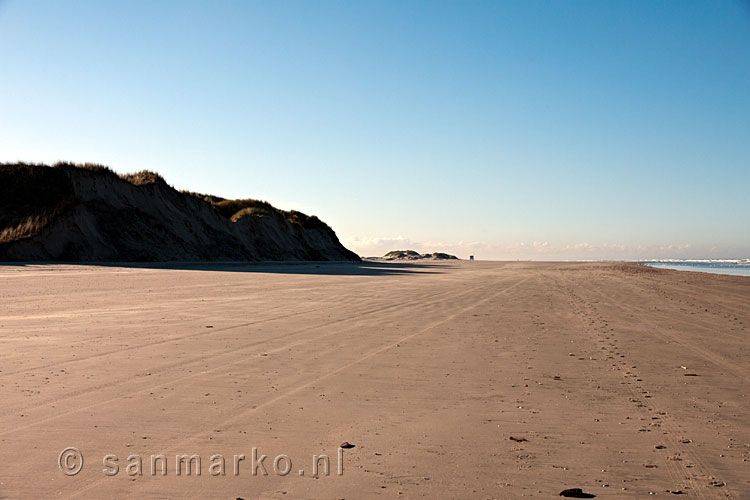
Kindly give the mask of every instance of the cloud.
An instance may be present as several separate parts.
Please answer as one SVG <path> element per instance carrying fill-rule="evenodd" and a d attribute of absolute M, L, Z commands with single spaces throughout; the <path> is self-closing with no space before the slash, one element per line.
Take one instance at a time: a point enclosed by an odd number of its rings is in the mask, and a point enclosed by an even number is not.
<path fill-rule="evenodd" d="M 366 236 L 342 237 L 342 244 L 363 256 L 381 256 L 389 251 L 410 249 L 423 253 L 439 251 L 453 254 L 465 259 L 470 255 L 475 255 L 477 259 L 498 260 L 632 260 L 670 258 L 699 258 L 723 253 L 720 248 L 712 247 L 697 247 L 689 243 L 679 243 L 659 245 L 627 245 L 619 242 L 607 243 L 574 242 L 558 244 L 543 240 L 492 243 L 479 241 L 417 241 L 401 236 L 380 237 Z M 724 255 L 733 256 L 737 252 L 728 252 L 725 248 Z"/>
<path fill-rule="evenodd" d="M 401 236 L 389 237 L 351 236 L 350 237 L 342 236 L 341 241 L 346 247 L 362 256 L 381 256 L 392 250 L 416 249 L 415 247 L 420 246 L 407 238 Z"/>

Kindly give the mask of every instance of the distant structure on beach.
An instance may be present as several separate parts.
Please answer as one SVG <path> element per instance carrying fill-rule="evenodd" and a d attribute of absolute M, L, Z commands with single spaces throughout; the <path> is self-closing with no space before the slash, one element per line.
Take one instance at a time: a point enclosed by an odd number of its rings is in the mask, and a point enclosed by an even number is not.
<path fill-rule="evenodd" d="M 473 261 L 474 259 L 474 255 L 470 255 L 469 258 L 470 261 Z"/>

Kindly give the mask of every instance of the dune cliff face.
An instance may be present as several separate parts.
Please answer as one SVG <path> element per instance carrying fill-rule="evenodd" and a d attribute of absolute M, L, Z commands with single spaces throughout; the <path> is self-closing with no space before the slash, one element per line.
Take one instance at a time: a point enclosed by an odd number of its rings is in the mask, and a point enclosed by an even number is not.
<path fill-rule="evenodd" d="M 229 217 L 212 200 L 232 201 L 180 192 L 172 188 L 158 175 L 149 173 L 121 177 L 106 168 L 60 164 L 53 166 L 18 164 L 0 164 L 0 261 L 174 261 L 359 260 L 358 256 L 341 245 L 333 230 L 319 219 L 296 212 L 284 212 L 265 204 L 263 210 L 246 209 Z"/>

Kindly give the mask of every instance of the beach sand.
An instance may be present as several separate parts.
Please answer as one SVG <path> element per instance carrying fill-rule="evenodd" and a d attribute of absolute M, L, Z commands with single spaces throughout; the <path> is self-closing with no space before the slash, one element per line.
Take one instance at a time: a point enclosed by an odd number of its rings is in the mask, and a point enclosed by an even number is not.
<path fill-rule="evenodd" d="M 281 498 L 555 498 L 565 488 L 578 488 L 599 498 L 671 497 L 678 490 L 695 499 L 750 498 L 750 352 L 747 327 L 750 323 L 750 278 L 648 269 L 635 264 L 462 262 L 372 263 L 163 268 L 61 265 L 0 266 L 0 498 Z M 85 459 L 78 475 L 67 476 L 57 465 L 64 448 L 77 447 Z M 175 453 L 201 456 L 201 476 L 175 475 Z M 312 477 L 313 455 L 328 454 L 331 474 Z M 151 454 L 167 456 L 167 475 L 151 474 Z M 262 455 L 268 476 L 252 476 L 252 448 Z M 215 454 L 225 457 L 225 475 L 212 476 L 209 467 Z M 128 456 L 142 459 L 141 475 L 128 476 Z M 103 465 L 105 455 L 117 456 L 120 471 L 112 477 L 114 459 Z M 75 471 L 78 461 L 63 457 L 63 466 Z M 355 447 L 337 451 L 344 441 Z"/>

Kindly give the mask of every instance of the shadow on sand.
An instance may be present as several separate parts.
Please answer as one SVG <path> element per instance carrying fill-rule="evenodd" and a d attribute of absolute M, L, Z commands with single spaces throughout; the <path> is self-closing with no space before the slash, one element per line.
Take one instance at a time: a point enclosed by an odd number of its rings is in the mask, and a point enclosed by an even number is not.
<path fill-rule="evenodd" d="M 317 275 L 348 276 L 388 276 L 414 274 L 434 274 L 441 273 L 450 268 L 455 267 L 448 264 L 360 261 L 362 262 L 193 262 L 189 263 L 181 262 L 4 262 L 0 263 L 0 268 L 13 266 L 28 267 L 62 266 L 113 267 L 119 268 L 229 272 Z"/>

